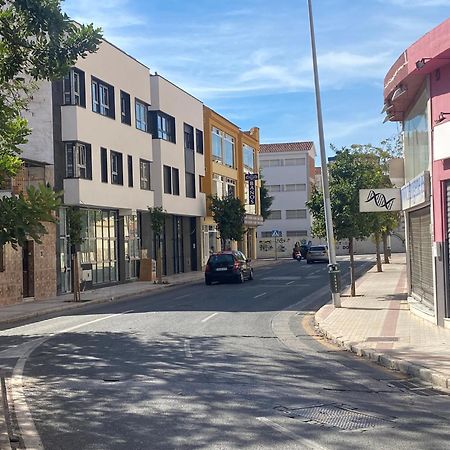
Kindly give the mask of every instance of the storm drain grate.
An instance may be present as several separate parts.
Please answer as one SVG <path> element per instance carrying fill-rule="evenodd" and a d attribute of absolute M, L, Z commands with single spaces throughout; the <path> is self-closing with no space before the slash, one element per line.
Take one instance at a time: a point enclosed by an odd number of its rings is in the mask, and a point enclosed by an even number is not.
<path fill-rule="evenodd" d="M 412 378 L 413 379 L 399 380 L 386 380 L 388 385 L 388 386 L 397 388 L 403 391 L 408 391 L 420 396 L 442 396 L 449 395 L 448 393 L 434 389 L 431 384 Z"/>
<path fill-rule="evenodd" d="M 339 428 L 343 430 L 353 430 L 373 428 L 377 426 L 381 426 L 389 424 L 391 420 L 386 419 L 352 410 L 345 407 L 332 404 L 322 405 L 290 409 L 282 406 L 274 408 L 289 417 L 294 418 L 300 418 L 315 422 L 322 425 L 330 426 Z"/>

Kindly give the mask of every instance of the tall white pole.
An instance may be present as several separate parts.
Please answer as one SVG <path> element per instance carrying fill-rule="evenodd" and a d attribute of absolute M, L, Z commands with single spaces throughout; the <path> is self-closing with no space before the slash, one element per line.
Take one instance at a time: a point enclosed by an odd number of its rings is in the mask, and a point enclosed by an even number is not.
<path fill-rule="evenodd" d="M 320 152 L 322 181 L 326 230 L 329 255 L 330 288 L 331 286 L 333 305 L 336 307 L 341 307 L 340 292 L 333 292 L 340 290 L 335 287 L 340 285 L 338 281 L 333 285 L 331 274 L 334 273 L 337 281 L 339 277 L 339 269 L 336 260 L 336 254 L 333 228 L 328 176 L 327 162 L 324 139 L 323 124 L 320 93 L 319 78 L 317 62 L 315 38 L 312 8 L 312 1 L 308 0 L 309 19 L 311 40 L 311 47 L 313 63 L 314 78 L 316 102 Z"/>

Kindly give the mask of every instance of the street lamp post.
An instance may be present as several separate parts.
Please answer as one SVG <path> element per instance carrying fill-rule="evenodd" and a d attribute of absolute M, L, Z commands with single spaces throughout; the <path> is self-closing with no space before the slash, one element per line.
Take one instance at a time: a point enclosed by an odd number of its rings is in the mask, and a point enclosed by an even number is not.
<path fill-rule="evenodd" d="M 312 1 L 308 0 L 308 6 L 310 30 L 314 77 L 318 128 L 322 178 L 323 193 L 325 217 L 326 230 L 330 263 L 328 267 L 330 276 L 330 286 L 332 294 L 333 305 L 341 308 L 339 271 L 339 267 L 336 261 L 336 254 L 333 227 L 328 176 L 327 163 L 324 139 L 322 114 L 318 71 L 316 50 L 314 29 L 312 9 Z"/>

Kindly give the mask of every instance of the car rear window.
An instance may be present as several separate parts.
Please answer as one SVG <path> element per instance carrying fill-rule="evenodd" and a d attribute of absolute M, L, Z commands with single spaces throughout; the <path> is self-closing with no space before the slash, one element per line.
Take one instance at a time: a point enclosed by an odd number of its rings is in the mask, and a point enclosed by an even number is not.
<path fill-rule="evenodd" d="M 210 256 L 208 263 L 209 264 L 213 265 L 226 264 L 232 264 L 234 263 L 234 259 L 232 255 L 230 254 L 224 254 L 220 255 L 214 255 Z"/>
<path fill-rule="evenodd" d="M 324 246 L 313 246 L 308 250 L 313 251 L 325 251 L 326 249 L 326 247 Z"/>

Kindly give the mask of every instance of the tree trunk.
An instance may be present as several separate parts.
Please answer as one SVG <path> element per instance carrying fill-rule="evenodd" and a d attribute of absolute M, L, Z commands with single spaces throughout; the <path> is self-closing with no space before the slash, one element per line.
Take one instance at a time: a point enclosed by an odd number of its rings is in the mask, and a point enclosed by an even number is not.
<path fill-rule="evenodd" d="M 350 265 L 350 271 L 351 291 L 351 295 L 352 297 L 356 296 L 355 274 L 354 259 L 354 258 L 353 237 L 349 237 L 349 245 Z"/>
<path fill-rule="evenodd" d="M 75 251 L 72 256 L 73 260 L 73 267 L 72 271 L 73 281 L 73 286 L 74 302 L 78 302 L 81 301 L 80 290 L 79 268 L 78 259 L 78 253 L 79 252 Z"/>
<path fill-rule="evenodd" d="M 388 237 L 387 233 L 383 233 L 382 237 L 383 241 L 383 245 L 384 261 L 385 264 L 389 264 L 390 263 L 389 258 L 388 246 L 387 237 Z"/>
<path fill-rule="evenodd" d="M 377 268 L 377 272 L 382 272 L 382 267 L 380 249 L 380 237 L 379 233 L 375 233 L 376 254 Z"/>
<path fill-rule="evenodd" d="M 158 283 L 161 284 L 162 282 L 162 259 L 161 244 L 161 240 L 159 235 L 157 235 L 157 240 L 156 238 L 157 243 L 156 254 L 156 275 Z"/>

